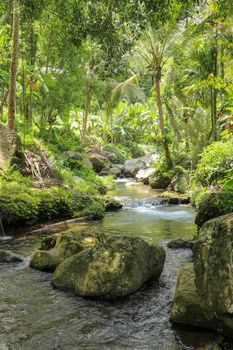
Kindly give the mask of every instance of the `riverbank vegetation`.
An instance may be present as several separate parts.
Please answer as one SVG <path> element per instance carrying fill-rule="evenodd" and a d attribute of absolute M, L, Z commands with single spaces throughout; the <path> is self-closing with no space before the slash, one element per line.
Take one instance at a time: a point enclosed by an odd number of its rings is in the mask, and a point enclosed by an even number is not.
<path fill-rule="evenodd" d="M 53 219 L 91 214 L 102 216 L 104 207 L 101 195 L 114 186 L 113 176 L 124 175 L 121 166 L 128 159 L 141 157 L 150 152 L 159 155 L 151 166 L 155 170 L 149 182 L 153 188 L 160 187 L 191 196 L 193 204 L 198 207 L 214 192 L 224 192 L 223 213 L 232 212 L 233 124 L 232 46 L 233 38 L 231 1 L 212 0 L 200 2 L 179 0 L 163 2 L 141 1 L 137 2 L 113 1 L 80 2 L 72 1 L 49 1 L 3 0 L 0 6 L 1 29 L 0 34 L 0 121 L 19 136 L 19 144 L 9 158 L 5 157 L 6 129 L 1 130 L 1 159 L 1 217 L 6 224 L 17 222 L 32 222 L 40 218 Z M 111 175 L 104 180 L 95 174 Z"/>

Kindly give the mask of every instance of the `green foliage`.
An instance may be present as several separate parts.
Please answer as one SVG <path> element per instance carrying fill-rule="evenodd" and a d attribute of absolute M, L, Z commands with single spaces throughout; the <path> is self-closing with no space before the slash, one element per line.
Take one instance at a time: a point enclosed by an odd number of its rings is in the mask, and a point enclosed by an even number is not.
<path fill-rule="evenodd" d="M 197 179 L 201 184 L 205 186 L 209 186 L 213 184 L 222 183 L 226 179 L 232 177 L 233 173 L 233 141 L 231 140 L 227 142 L 217 142 L 213 143 L 207 147 L 202 154 L 201 159 L 197 167 L 197 171 L 196 175 Z"/>
<path fill-rule="evenodd" d="M 207 188 L 200 187 L 192 194 L 191 201 L 192 205 L 199 209 L 201 204 L 202 203 L 208 199 L 211 193 L 211 192 L 206 189 Z"/>
<path fill-rule="evenodd" d="M 107 190 L 107 191 L 112 190 L 116 188 L 116 182 L 113 176 L 111 175 L 107 175 L 109 176 L 104 176 L 104 178 L 102 178 L 102 182 L 104 186 Z"/>
<path fill-rule="evenodd" d="M 50 142 L 50 148 L 51 148 L 55 151 L 61 153 L 66 151 L 70 151 L 83 152 L 83 150 L 81 144 L 80 139 L 75 131 L 68 128 L 57 128 L 53 130 L 52 135 Z"/>
<path fill-rule="evenodd" d="M 122 164 L 129 158 L 129 154 L 128 152 L 123 145 L 119 144 L 109 144 L 104 147 L 104 150 L 114 153 L 117 157 L 115 163 L 118 164 Z"/>
<path fill-rule="evenodd" d="M 103 200 L 96 195 L 96 190 L 91 186 L 84 183 L 74 187 L 75 188 L 56 187 L 37 189 L 30 186 L 30 181 L 17 172 L 4 173 L 0 176 L 0 200 L 1 216 L 4 223 L 9 225 L 19 223 L 43 221 L 54 219 L 58 219 L 78 217 L 85 215 L 92 215 L 96 217 L 100 217 L 103 216 L 105 206 Z"/>
<path fill-rule="evenodd" d="M 229 179 L 224 183 L 224 185 L 220 191 L 220 195 L 219 204 L 220 209 L 224 211 L 225 213 L 229 213 L 233 212 L 233 178 Z"/>

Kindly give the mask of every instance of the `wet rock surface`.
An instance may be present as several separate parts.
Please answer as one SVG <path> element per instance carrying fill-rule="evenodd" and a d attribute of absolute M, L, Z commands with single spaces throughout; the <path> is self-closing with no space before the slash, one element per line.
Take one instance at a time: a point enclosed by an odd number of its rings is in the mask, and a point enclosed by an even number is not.
<path fill-rule="evenodd" d="M 84 296 L 112 298 L 125 296 L 136 292 L 145 282 L 158 279 L 162 272 L 165 260 L 165 253 L 164 249 L 156 245 L 150 245 L 140 238 L 124 236 L 108 236 L 103 242 L 95 247 L 86 250 L 71 257 L 58 266 L 54 273 L 52 284 L 58 288 L 73 290 L 76 294 Z"/>

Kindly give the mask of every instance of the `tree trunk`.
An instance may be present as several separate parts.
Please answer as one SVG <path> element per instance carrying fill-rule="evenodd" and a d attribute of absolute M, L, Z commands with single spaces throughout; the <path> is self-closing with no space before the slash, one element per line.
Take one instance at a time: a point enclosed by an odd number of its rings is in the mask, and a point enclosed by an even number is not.
<path fill-rule="evenodd" d="M 167 101 L 166 106 L 166 107 L 171 123 L 171 124 L 174 130 L 176 136 L 177 142 L 180 142 L 182 138 L 182 136 L 180 132 L 179 127 L 174 116 L 174 114 L 171 108 L 168 103 Z"/>
<path fill-rule="evenodd" d="M 156 71 L 155 81 L 156 95 L 157 105 L 159 117 L 159 122 L 160 130 L 162 137 L 162 143 L 166 158 L 168 166 L 168 168 L 171 168 L 172 166 L 172 162 L 169 147 L 168 142 L 166 138 L 166 133 L 164 125 L 164 117 L 162 105 L 161 88 L 161 67 L 157 67 L 157 73 Z"/>
<path fill-rule="evenodd" d="M 9 89 L 8 104 L 8 126 L 10 129 L 14 129 L 15 120 L 16 102 L 16 85 L 17 71 L 18 61 L 19 41 L 20 19 L 20 0 L 13 0 L 13 32 L 12 37 L 13 35 L 12 52 L 11 64 L 10 73 Z"/>
<path fill-rule="evenodd" d="M 217 90 L 214 86 L 213 88 L 212 103 L 213 103 L 212 116 L 212 131 L 213 137 L 216 142 L 217 138 Z M 213 60 L 214 58 L 213 75 L 215 77 L 217 77 L 218 73 L 218 53 L 217 46 L 214 47 Z"/>
<path fill-rule="evenodd" d="M 7 90 L 2 99 L 0 103 L 0 115 L 3 115 L 3 110 L 5 102 L 6 103 L 8 96 L 9 91 Z"/>
<path fill-rule="evenodd" d="M 83 114 L 82 131 L 82 142 L 85 143 L 86 141 L 87 128 L 89 112 L 90 112 L 91 98 L 91 89 L 89 85 L 87 84 L 86 90 L 86 94 L 85 109 Z"/>

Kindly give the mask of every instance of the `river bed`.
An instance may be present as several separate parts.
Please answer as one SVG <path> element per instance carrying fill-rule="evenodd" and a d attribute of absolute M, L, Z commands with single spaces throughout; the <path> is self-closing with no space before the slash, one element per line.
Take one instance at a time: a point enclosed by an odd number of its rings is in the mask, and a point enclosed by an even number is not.
<path fill-rule="evenodd" d="M 28 267 L 28 256 L 39 246 L 42 236 L 22 237 L 10 243 L 4 242 L 4 247 L 25 256 L 25 261 L 19 265 L 11 264 L 0 264 L 0 350 L 7 350 L 59 350 L 108 350 L 112 349 L 121 350 L 168 350 L 193 349 L 197 346 L 216 340 L 217 336 L 213 333 L 186 330 L 173 328 L 169 321 L 169 312 L 174 293 L 177 275 L 180 268 L 184 262 L 192 258 L 191 251 L 186 249 L 176 250 L 171 250 L 166 247 L 167 240 L 178 237 L 190 237 L 195 233 L 194 218 L 194 209 L 188 206 L 172 206 L 162 205 L 157 198 L 158 193 L 146 186 L 122 181 L 111 195 L 119 199 L 125 205 L 123 210 L 108 213 L 102 221 L 80 223 L 73 225 L 73 229 L 82 230 L 86 229 L 118 234 L 126 234 L 140 236 L 149 241 L 158 242 L 165 247 L 167 255 L 164 270 L 159 281 L 143 288 L 133 295 L 113 303 L 86 299 L 75 296 L 69 292 L 64 292 L 51 288 L 51 274 L 34 270 Z"/>

